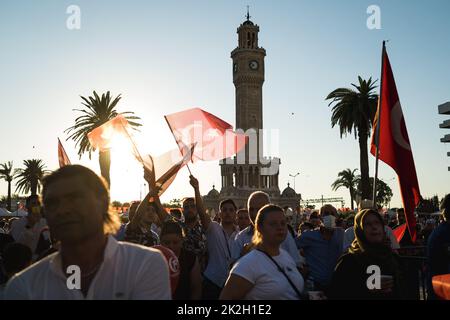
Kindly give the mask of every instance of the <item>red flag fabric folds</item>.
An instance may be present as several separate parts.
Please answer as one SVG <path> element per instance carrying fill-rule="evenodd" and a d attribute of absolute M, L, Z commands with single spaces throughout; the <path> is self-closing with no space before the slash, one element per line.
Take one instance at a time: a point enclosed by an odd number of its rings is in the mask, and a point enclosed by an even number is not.
<path fill-rule="evenodd" d="M 111 148 L 111 146 L 113 139 L 116 135 L 121 134 L 127 137 L 129 136 L 128 130 L 129 126 L 128 121 L 121 115 L 119 115 L 99 126 L 88 133 L 88 138 L 91 145 L 95 149 L 99 149 L 100 151 L 104 151 Z"/>
<path fill-rule="evenodd" d="M 203 160 L 207 161 L 214 160 L 220 160 L 235 155 L 245 146 L 247 139 L 244 134 L 233 132 L 233 126 L 212 114 L 205 111 L 199 108 L 194 108 L 164 116 L 181 150 L 184 145 L 190 145 L 195 143 L 196 145 L 192 160 Z"/>
<path fill-rule="evenodd" d="M 393 233 L 399 243 L 400 243 L 401 239 L 402 239 L 404 234 L 405 234 L 406 228 L 406 223 L 399 226 L 393 230 Z"/>
<path fill-rule="evenodd" d="M 143 165 L 149 170 L 155 172 L 156 183 L 156 187 L 159 189 L 158 194 L 160 196 L 164 193 L 171 184 L 174 181 L 179 170 L 190 161 L 191 161 L 194 150 L 195 144 L 193 144 L 189 147 L 184 145 L 182 150 L 176 149 L 167 152 L 159 156 L 154 158 L 150 155 L 144 156 L 143 159 Z"/>
<path fill-rule="evenodd" d="M 379 125 L 379 140 L 378 147 L 380 159 L 394 169 L 398 177 L 408 229 L 414 243 L 416 239 L 416 221 L 414 213 L 414 209 L 418 205 L 421 198 L 412 151 L 402 110 L 396 87 L 395 81 L 387 53 L 383 46 L 383 59 L 381 96 L 377 113 L 374 123 L 374 130 L 372 136 L 371 149 L 371 153 L 376 156 L 376 126 Z M 380 102 L 381 104 L 381 117 L 380 114 Z"/>

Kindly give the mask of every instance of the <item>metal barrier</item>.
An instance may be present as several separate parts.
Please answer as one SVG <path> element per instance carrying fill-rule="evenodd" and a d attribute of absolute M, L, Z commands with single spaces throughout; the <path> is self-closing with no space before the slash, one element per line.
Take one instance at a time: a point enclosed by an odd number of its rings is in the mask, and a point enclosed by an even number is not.
<path fill-rule="evenodd" d="M 398 249 L 399 255 L 404 267 L 404 272 L 405 282 L 407 286 L 406 291 L 408 301 L 409 300 L 427 300 L 427 290 L 426 267 L 426 246 L 409 246 Z"/>

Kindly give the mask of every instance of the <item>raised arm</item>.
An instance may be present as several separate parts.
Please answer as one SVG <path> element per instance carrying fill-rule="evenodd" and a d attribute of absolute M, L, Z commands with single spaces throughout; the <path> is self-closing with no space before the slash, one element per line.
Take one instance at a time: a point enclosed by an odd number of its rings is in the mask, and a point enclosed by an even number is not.
<path fill-rule="evenodd" d="M 144 166 L 144 178 L 147 182 L 149 187 L 149 192 L 144 200 L 145 200 L 147 204 L 149 203 L 150 199 L 153 199 L 153 201 L 156 206 L 156 211 L 160 224 L 162 224 L 165 220 L 169 214 L 166 211 L 162 206 L 159 197 L 158 193 L 159 191 L 157 187 L 156 186 L 155 177 L 155 173 Z"/>
<path fill-rule="evenodd" d="M 211 218 L 206 214 L 206 211 L 203 202 L 203 200 L 200 193 L 198 180 L 193 176 L 191 174 L 190 179 L 190 183 L 193 188 L 194 188 L 195 194 L 195 201 L 197 210 L 203 230 L 206 232 L 211 222 Z"/>

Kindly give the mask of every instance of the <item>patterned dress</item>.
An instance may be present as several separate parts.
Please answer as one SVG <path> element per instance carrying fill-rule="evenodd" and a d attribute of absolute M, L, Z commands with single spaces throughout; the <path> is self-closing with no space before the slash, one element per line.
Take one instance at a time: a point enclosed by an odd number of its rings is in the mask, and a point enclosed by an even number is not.
<path fill-rule="evenodd" d="M 125 234 L 124 241 L 133 243 L 138 244 L 149 247 L 160 244 L 159 243 L 159 239 L 158 235 L 149 228 L 140 228 L 136 230 L 131 230 L 128 224 L 125 228 Z"/>
<path fill-rule="evenodd" d="M 206 267 L 207 263 L 207 254 L 206 235 L 201 226 L 198 222 L 194 227 L 190 228 L 183 222 L 178 222 L 184 231 L 185 235 L 183 245 L 183 249 L 190 252 L 194 253 L 198 258 L 202 273 Z"/>

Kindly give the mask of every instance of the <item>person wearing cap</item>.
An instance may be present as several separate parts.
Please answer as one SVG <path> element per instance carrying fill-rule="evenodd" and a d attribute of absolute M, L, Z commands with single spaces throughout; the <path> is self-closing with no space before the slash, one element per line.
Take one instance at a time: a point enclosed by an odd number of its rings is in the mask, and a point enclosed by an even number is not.
<path fill-rule="evenodd" d="M 332 275 L 338 259 L 343 252 L 342 243 L 343 245 L 344 230 L 340 228 L 336 228 L 335 222 L 337 214 L 336 208 L 329 204 L 325 204 L 320 210 L 320 215 L 323 220 L 323 225 L 318 229 L 302 233 L 297 240 L 297 246 L 306 258 L 306 263 L 310 270 L 310 274 L 313 278 L 315 287 L 320 291 L 326 292 L 330 284 Z"/>
<path fill-rule="evenodd" d="M 374 300 L 383 299 L 392 300 L 403 299 L 405 296 L 405 281 L 402 275 L 403 268 L 398 255 L 392 251 L 386 239 L 386 234 L 384 230 L 384 221 L 380 214 L 374 209 L 361 209 L 355 217 L 354 229 L 355 231 L 355 238 L 349 251 L 340 257 L 333 274 L 330 288 L 328 298 L 332 299 L 353 300 Z"/>
<path fill-rule="evenodd" d="M 441 202 L 440 208 L 444 222 L 437 226 L 428 238 L 427 249 L 427 258 L 428 272 L 427 276 L 428 284 L 428 299 L 436 299 L 431 280 L 433 276 L 438 275 L 446 274 L 450 273 L 450 255 L 449 251 L 450 245 L 450 194 L 447 194 Z"/>

